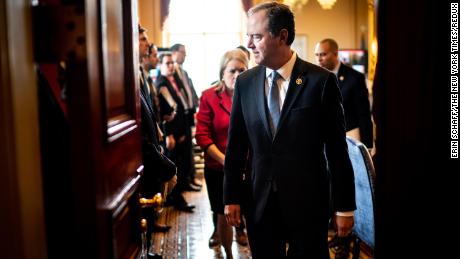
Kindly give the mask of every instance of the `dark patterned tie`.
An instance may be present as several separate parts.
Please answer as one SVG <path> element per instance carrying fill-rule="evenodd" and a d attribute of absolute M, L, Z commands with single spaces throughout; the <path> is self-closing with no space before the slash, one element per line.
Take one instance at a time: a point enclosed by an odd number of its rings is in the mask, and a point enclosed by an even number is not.
<path fill-rule="evenodd" d="M 280 94 L 278 86 L 276 82 L 280 75 L 275 71 L 274 70 L 271 74 L 271 82 L 269 82 L 268 104 L 268 106 L 270 114 L 270 127 L 272 132 L 272 136 L 274 136 L 275 135 L 279 120 L 280 116 Z"/>

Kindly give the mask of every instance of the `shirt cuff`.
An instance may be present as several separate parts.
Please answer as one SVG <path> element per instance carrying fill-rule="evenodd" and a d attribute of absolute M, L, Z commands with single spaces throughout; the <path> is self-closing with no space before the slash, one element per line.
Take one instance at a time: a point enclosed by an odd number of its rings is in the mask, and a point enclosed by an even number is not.
<path fill-rule="evenodd" d="M 355 216 L 354 215 L 354 211 L 342 212 L 338 212 L 338 210 L 335 214 L 338 216 L 351 217 Z"/>

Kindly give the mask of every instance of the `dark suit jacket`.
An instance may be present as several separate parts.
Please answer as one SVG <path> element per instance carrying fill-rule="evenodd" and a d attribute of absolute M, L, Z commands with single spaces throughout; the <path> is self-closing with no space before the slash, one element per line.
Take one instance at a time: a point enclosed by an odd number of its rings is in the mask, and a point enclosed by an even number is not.
<path fill-rule="evenodd" d="M 355 211 L 354 175 L 347 151 L 343 112 L 340 93 L 335 75 L 319 67 L 297 58 L 293 69 L 287 94 L 284 102 L 276 135 L 272 140 L 267 117 L 268 110 L 264 90 L 266 67 L 258 66 L 243 73 L 238 77 L 235 86 L 225 164 L 224 197 L 224 204 L 241 204 L 248 203 L 246 207 L 253 211 L 254 221 L 257 222 L 263 214 L 273 182 L 276 182 L 280 208 L 286 222 L 292 228 L 300 227 L 304 230 L 306 224 L 327 220 L 329 212 L 329 180 L 331 187 L 333 211 Z M 244 168 L 248 150 L 250 150 L 251 173 L 243 179 L 242 172 Z M 247 181 L 247 193 L 245 189 L 245 181 Z"/>
<path fill-rule="evenodd" d="M 174 88 L 166 77 L 160 74 L 157 78 L 156 83 L 160 97 L 159 99 L 160 103 L 160 110 L 166 109 L 170 109 L 169 105 L 166 101 L 162 96 L 161 92 L 161 88 L 165 88 L 167 89 L 177 105 L 176 108 L 176 114 L 173 120 L 169 122 L 164 122 L 165 136 L 173 134 L 176 139 L 187 134 L 190 129 L 186 115 L 186 111 L 185 110 L 181 100 L 177 94 Z M 181 81 L 176 79 L 176 83 L 179 89 L 183 88 Z"/>
<path fill-rule="evenodd" d="M 204 91 L 201 96 L 199 111 L 196 117 L 197 121 L 195 137 L 198 145 L 205 151 L 210 145 L 215 144 L 220 151 L 225 154 L 227 142 L 228 132 L 232 102 L 232 96 L 228 95 L 224 90 L 216 91 L 216 85 Z M 212 169 L 223 170 L 223 166 L 205 152 L 205 166 Z"/>
<path fill-rule="evenodd" d="M 187 80 L 187 82 L 190 87 L 191 94 L 191 98 L 193 103 L 194 104 L 190 106 L 190 104 L 189 104 L 187 116 L 188 123 L 191 127 L 195 125 L 195 120 L 194 116 L 198 107 L 198 98 L 192 82 L 190 78 L 188 77 L 188 73 L 184 70 L 182 68 L 182 72 L 185 76 L 184 80 Z M 185 88 L 185 86 L 181 78 L 177 72 L 177 70 L 175 70 L 174 75 L 173 75 L 177 83 L 179 80 L 182 93 L 187 97 L 187 101 L 189 97 L 188 93 Z"/>
<path fill-rule="evenodd" d="M 339 83 L 339 87 L 341 91 L 343 99 L 343 106 L 345 115 L 346 129 L 348 131 L 359 127 L 361 139 L 360 141 L 368 148 L 373 148 L 373 130 L 368 92 L 365 81 L 365 78 L 363 74 L 342 63 L 340 66 L 337 76 Z"/>
<path fill-rule="evenodd" d="M 142 183 L 142 189 L 143 195 L 149 198 L 159 191 L 158 188 L 161 182 L 169 181 L 176 173 L 176 165 L 166 157 L 161 151 L 160 147 L 154 110 L 146 99 L 151 97 L 141 88 L 140 93 L 141 113 L 142 147 L 142 152 L 144 167 L 144 171 Z"/>

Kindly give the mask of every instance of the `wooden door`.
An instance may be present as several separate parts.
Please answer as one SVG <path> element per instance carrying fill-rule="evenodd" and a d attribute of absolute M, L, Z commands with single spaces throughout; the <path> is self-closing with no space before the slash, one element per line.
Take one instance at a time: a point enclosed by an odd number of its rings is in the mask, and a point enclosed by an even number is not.
<path fill-rule="evenodd" d="M 61 94 L 56 97 L 63 115 L 61 121 L 49 125 L 49 112 L 42 107 L 40 112 L 42 126 L 42 151 L 56 144 L 52 153 L 44 152 L 44 172 L 45 210 L 48 253 L 50 258 L 135 258 L 139 256 L 141 248 L 139 189 L 142 173 L 140 126 L 140 113 L 138 75 L 137 1 L 123 0 L 81 1 L 40 1 L 38 6 L 33 7 L 34 39 L 36 61 L 42 70 L 50 72 L 46 81 L 52 85 L 55 79 L 60 85 Z M 53 78 L 53 65 L 64 74 L 60 79 Z M 62 138 L 60 128 L 64 123 L 66 135 Z"/>

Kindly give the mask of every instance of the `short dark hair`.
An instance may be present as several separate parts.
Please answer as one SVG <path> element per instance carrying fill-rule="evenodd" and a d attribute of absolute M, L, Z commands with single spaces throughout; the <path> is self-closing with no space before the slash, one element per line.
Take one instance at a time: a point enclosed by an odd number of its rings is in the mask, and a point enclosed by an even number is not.
<path fill-rule="evenodd" d="M 159 56 L 159 60 L 162 65 L 164 57 L 168 56 L 170 57 L 172 56 L 171 52 L 162 52 Z"/>
<path fill-rule="evenodd" d="M 138 25 L 138 32 L 141 33 L 148 31 L 147 30 L 139 24 Z"/>
<path fill-rule="evenodd" d="M 337 42 L 333 39 L 329 38 L 327 38 L 320 41 L 321 45 L 323 43 L 328 43 L 330 47 L 330 50 L 334 52 L 337 52 L 339 47 L 338 46 Z"/>
<path fill-rule="evenodd" d="M 182 44 L 178 43 L 176 44 L 175 44 L 172 46 L 171 46 L 170 50 L 173 52 L 180 51 L 178 50 L 182 47 L 186 47 Z"/>
<path fill-rule="evenodd" d="M 156 46 L 152 43 L 151 43 L 148 48 L 148 55 L 151 55 L 152 54 L 153 48 Z"/>
<path fill-rule="evenodd" d="M 276 2 L 266 2 L 257 5 L 248 10 L 248 16 L 260 11 L 265 10 L 268 20 L 268 30 L 270 34 L 274 37 L 278 35 L 282 29 L 286 29 L 288 32 L 287 45 L 291 45 L 294 40 L 295 36 L 295 27 L 294 14 L 287 5 Z"/>

